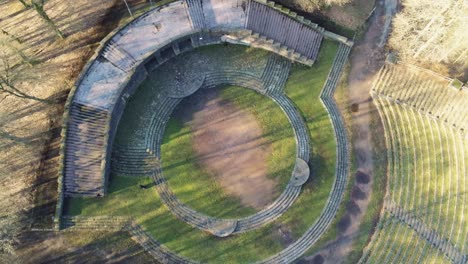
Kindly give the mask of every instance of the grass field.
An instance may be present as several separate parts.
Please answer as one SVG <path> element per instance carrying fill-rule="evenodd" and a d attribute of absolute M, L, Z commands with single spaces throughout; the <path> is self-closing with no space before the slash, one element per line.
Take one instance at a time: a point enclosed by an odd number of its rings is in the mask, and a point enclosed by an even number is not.
<path fill-rule="evenodd" d="M 254 231 L 226 238 L 217 238 L 195 229 L 176 219 L 161 202 L 156 191 L 152 189 L 143 190 L 139 188 L 139 184 L 147 184 L 153 181 L 149 178 L 134 178 L 118 176 L 111 177 L 108 195 L 100 199 L 86 198 L 75 198 L 67 200 L 66 209 L 68 214 L 75 215 L 130 215 L 159 241 L 174 251 L 184 256 L 197 260 L 210 263 L 245 263 L 259 260 L 278 252 L 300 236 L 312 225 L 321 212 L 327 200 L 329 192 L 334 181 L 335 163 L 335 144 L 334 135 L 328 115 L 325 109 L 319 101 L 319 95 L 331 66 L 337 47 L 335 43 L 325 41 L 322 46 L 318 61 L 313 67 L 294 65 L 285 89 L 287 96 L 291 98 L 302 114 L 310 131 L 313 155 L 311 161 L 312 174 L 311 178 L 296 201 L 287 212 L 275 221 Z M 243 99 L 237 96 L 237 91 L 246 92 L 242 90 L 226 89 L 223 95 L 227 98 L 231 96 L 236 97 L 236 104 L 247 106 L 249 98 Z M 171 124 L 172 128 L 177 128 L 176 124 Z M 197 208 L 203 208 L 203 204 L 199 204 Z"/>

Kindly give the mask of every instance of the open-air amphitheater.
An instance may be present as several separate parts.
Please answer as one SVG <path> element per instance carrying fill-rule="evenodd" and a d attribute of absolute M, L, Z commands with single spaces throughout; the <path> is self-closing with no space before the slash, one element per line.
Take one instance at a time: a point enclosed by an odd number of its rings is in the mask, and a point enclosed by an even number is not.
<path fill-rule="evenodd" d="M 115 174 L 132 178 L 151 178 L 154 195 L 173 217 L 172 221 L 181 223 L 212 243 L 219 243 L 255 232 L 281 220 L 301 197 L 310 194 L 304 191 L 305 184 L 313 178 L 315 148 L 308 123 L 311 119 L 288 92 L 288 83 L 297 64 L 310 69 L 321 63 L 320 55 L 327 45 L 334 48 L 333 60 L 324 76 L 324 81 L 316 101 L 309 104 L 322 104 L 328 115 L 334 138 L 335 154 L 333 180 L 322 208 L 316 208 L 319 213 L 296 239 L 273 253 L 253 261 L 264 263 L 291 263 L 304 255 L 332 225 L 341 206 L 350 176 L 350 145 L 343 119 L 334 99 L 334 94 L 354 41 L 328 31 L 291 11 L 271 2 L 248 0 L 182 0 L 154 8 L 115 30 L 105 38 L 82 72 L 67 101 L 62 134 L 61 159 L 61 173 L 59 179 L 59 199 L 54 220 L 57 230 L 124 230 L 160 263 L 197 263 L 206 261 L 186 256 L 181 248 L 173 248 L 159 239 L 157 232 L 147 230 L 148 219 L 140 221 L 127 211 L 108 213 L 108 208 L 96 209 L 96 215 L 69 213 L 73 208 L 64 211 L 66 199 L 83 199 L 92 204 L 94 200 L 102 201 L 113 195 L 109 187 Z M 387 182 L 385 198 L 377 225 L 362 253 L 361 263 L 468 263 L 468 207 L 467 203 L 468 153 L 467 135 L 468 123 L 468 90 L 450 87 L 450 79 L 411 65 L 386 63 L 374 81 L 371 95 L 383 123 L 387 148 Z M 212 89 L 227 85 L 249 89 L 273 101 L 285 114 L 294 133 L 295 148 L 294 167 L 284 188 L 273 202 L 252 214 L 235 218 L 216 217 L 197 210 L 182 201 L 163 172 L 164 167 L 163 138 L 172 113 L 183 100 L 204 89 Z M 225 57 L 210 56 L 210 47 L 225 53 Z M 262 56 L 238 54 L 247 49 Z M 242 46 L 229 53 L 231 46 Z M 136 97 L 145 98 L 135 103 Z"/>

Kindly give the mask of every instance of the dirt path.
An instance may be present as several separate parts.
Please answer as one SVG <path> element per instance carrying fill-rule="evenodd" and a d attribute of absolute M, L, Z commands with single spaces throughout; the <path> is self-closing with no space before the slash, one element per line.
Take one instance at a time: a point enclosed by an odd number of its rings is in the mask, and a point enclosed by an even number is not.
<path fill-rule="evenodd" d="M 215 175 L 215 179 L 228 194 L 239 198 L 243 205 L 260 209 L 272 202 L 275 197 L 277 183 L 267 177 L 267 156 L 271 151 L 271 146 L 263 137 L 262 129 L 253 115 L 236 107 L 231 103 L 220 98 L 216 89 L 200 90 L 190 98 L 181 110 L 182 120 L 187 124 L 191 126 L 194 133 L 193 146 L 199 163 Z"/>
<path fill-rule="evenodd" d="M 352 114 L 352 127 L 354 135 L 352 141 L 356 158 L 357 168 L 350 180 L 355 182 L 351 192 L 351 199 L 347 201 L 345 214 L 338 224 L 338 237 L 329 243 L 315 255 L 305 258 L 308 263 L 341 263 L 345 261 L 347 256 L 352 250 L 352 245 L 359 229 L 363 217 L 372 198 L 372 190 L 374 166 L 373 161 L 373 145 L 371 135 L 371 114 L 376 111 L 369 94 L 374 76 L 384 63 L 385 53 L 384 48 L 389 30 L 391 19 L 396 9 L 396 0 L 382 0 L 376 2 L 376 8 L 373 15 L 370 19 L 368 29 L 363 39 L 355 44 L 350 60 L 351 68 L 348 79 L 349 98 L 348 102 L 355 110 Z"/>

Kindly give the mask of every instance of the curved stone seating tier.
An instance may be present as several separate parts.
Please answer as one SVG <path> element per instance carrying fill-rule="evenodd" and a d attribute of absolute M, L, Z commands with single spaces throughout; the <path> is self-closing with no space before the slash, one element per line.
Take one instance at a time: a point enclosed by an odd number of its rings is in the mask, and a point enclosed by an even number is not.
<path fill-rule="evenodd" d="M 406 211 L 399 207 L 394 203 L 390 201 L 386 205 L 386 210 L 388 211 L 401 222 L 405 223 L 413 229 L 423 239 L 428 241 L 435 247 L 446 254 L 450 259 L 453 263 L 466 263 L 466 256 L 456 247 L 439 234 L 435 232 L 428 227 L 423 223 L 416 218 L 412 216 L 412 213 Z"/>
<path fill-rule="evenodd" d="M 144 249 L 146 251 L 154 257 L 158 262 L 166 264 L 178 263 L 182 264 L 195 263 L 199 263 L 180 256 L 172 252 L 163 245 L 159 243 L 159 242 L 152 238 L 151 234 L 150 234 L 144 230 L 138 225 L 134 223 L 130 223 L 132 224 L 125 228 L 130 234 L 133 240 L 140 244 Z"/>
<path fill-rule="evenodd" d="M 446 123 L 451 126 L 464 130 L 468 129 L 468 98 L 468 90 L 464 89 L 457 90 L 449 86 L 451 79 L 420 69 L 410 65 L 400 65 L 386 64 L 379 72 L 378 76 L 374 82 L 372 92 L 379 95 L 388 97 L 398 103 L 410 106 L 430 116 L 438 119 Z"/>
<path fill-rule="evenodd" d="M 283 88 L 288 78 L 291 66 L 291 61 L 276 55 L 271 55 L 268 60 L 267 65 L 262 75 L 262 79 L 265 87 L 266 93 L 283 93 Z"/>
<path fill-rule="evenodd" d="M 336 180 L 330 195 L 326 206 L 322 212 L 318 220 L 306 232 L 302 237 L 282 251 L 260 263 L 286 263 L 291 262 L 299 257 L 318 240 L 322 233 L 325 232 L 335 216 L 342 198 L 347 179 L 348 171 L 348 151 L 349 151 L 345 129 L 338 111 L 331 96 L 336 87 L 332 85 L 338 83 L 334 80 L 328 79 L 325 85 L 321 98 L 330 114 L 334 128 L 337 140 L 337 157 Z M 336 56 L 330 76 L 332 72 L 336 73 L 344 64 L 341 58 L 349 54 L 350 48 L 344 45 L 340 45 L 340 49 Z M 334 78 L 339 78 L 339 75 L 334 74 Z"/>
<path fill-rule="evenodd" d="M 169 120 L 172 113 L 176 107 L 182 99 L 166 97 L 161 99 L 161 103 L 159 104 L 157 109 L 154 113 L 149 126 L 145 137 L 145 141 L 146 151 L 155 156 L 160 158 L 160 145 L 162 144 L 162 140 L 166 125 Z"/>
<path fill-rule="evenodd" d="M 264 84 L 261 79 L 254 75 L 243 71 L 225 69 L 227 70 L 222 70 L 210 72 L 206 73 L 204 82 L 202 88 L 206 89 L 213 88 L 217 87 L 221 85 L 227 85 L 227 84 L 244 87 L 247 87 L 258 92 L 263 93 L 265 92 Z"/>
<path fill-rule="evenodd" d="M 146 146 L 119 146 L 114 144 L 113 149 L 111 162 L 111 166 L 112 172 L 119 174 L 137 176 L 150 176 L 154 172 L 156 167 L 159 166 L 160 162 L 158 157 L 147 149 Z"/>
<path fill-rule="evenodd" d="M 196 76 L 198 77 L 190 78 L 191 82 L 192 83 L 183 82 L 185 83 L 177 83 L 175 87 L 174 88 L 176 89 L 171 89 L 171 90 L 168 96 L 174 98 L 182 98 L 187 97 L 194 93 L 201 87 L 205 80 L 204 76 Z"/>

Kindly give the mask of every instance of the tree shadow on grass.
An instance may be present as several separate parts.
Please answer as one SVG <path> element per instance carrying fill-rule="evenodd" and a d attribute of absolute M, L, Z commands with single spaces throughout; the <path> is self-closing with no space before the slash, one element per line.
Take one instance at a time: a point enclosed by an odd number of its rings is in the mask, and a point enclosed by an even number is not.
<path fill-rule="evenodd" d="M 28 250 L 34 253 L 32 258 L 28 259 L 25 263 L 105 263 L 157 263 L 142 247 L 132 240 L 127 232 L 112 232 L 114 233 L 101 232 L 97 234 L 94 232 L 81 232 L 74 232 L 61 233 L 51 232 L 24 232 L 20 238 L 20 250 Z M 96 237 L 91 242 L 83 243 L 78 242 L 85 237 Z M 46 240 L 57 241 L 52 245 L 48 245 Z M 70 248 L 70 244 L 75 245 Z"/>

